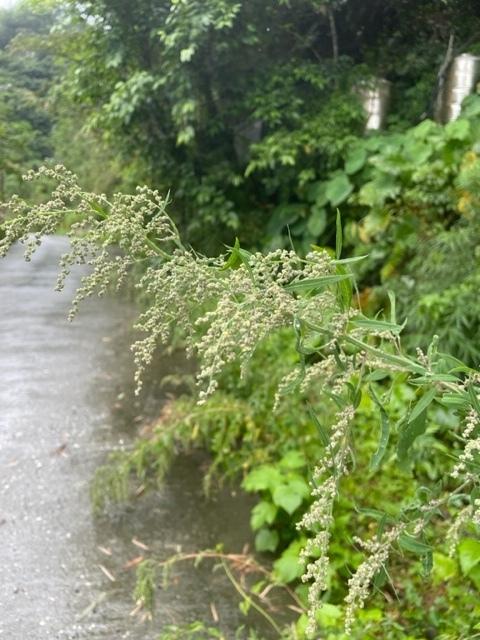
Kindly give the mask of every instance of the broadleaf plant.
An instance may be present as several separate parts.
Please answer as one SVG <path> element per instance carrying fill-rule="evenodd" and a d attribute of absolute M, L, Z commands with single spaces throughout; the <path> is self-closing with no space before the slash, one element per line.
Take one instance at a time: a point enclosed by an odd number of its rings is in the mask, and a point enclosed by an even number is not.
<path fill-rule="evenodd" d="M 143 372 L 152 360 L 158 344 L 170 340 L 173 328 L 182 332 L 187 352 L 198 357 L 199 404 L 205 403 L 217 390 L 219 378 L 226 367 L 238 361 L 242 377 L 248 377 L 251 358 L 266 339 L 279 332 L 288 332 L 297 350 L 297 360 L 278 386 L 276 411 L 293 396 L 305 398 L 305 405 L 314 398 L 324 404 L 327 424 L 322 423 L 324 448 L 311 475 L 310 496 L 301 477 L 296 478 L 295 459 L 286 460 L 283 468 L 257 469 L 245 481 L 245 486 L 270 492 L 272 504 L 285 512 L 308 537 L 300 555 L 305 565 L 302 579 L 309 584 L 307 636 L 315 637 L 324 593 L 329 590 L 330 552 L 335 543 L 336 505 L 342 497 L 342 488 L 353 469 L 360 434 L 355 434 L 355 413 L 361 410 L 363 396 L 369 394 L 373 379 L 381 372 L 383 390 L 388 393 L 389 381 L 400 375 L 419 400 L 401 418 L 396 436 L 401 464 L 415 465 L 423 436 L 429 429 L 428 413 L 435 403 L 446 404 L 448 412 L 458 409 L 463 427 L 458 435 L 464 448 L 452 450 L 453 461 L 446 461 L 442 480 L 429 491 L 419 490 L 414 501 L 395 514 L 372 519 L 372 536 L 352 540 L 363 555 L 349 579 L 345 600 L 346 632 L 350 633 L 380 574 L 388 575 L 389 560 L 396 551 L 421 556 L 425 567 L 431 564 L 430 529 L 435 518 L 445 520 L 452 548 L 469 522 L 480 524 L 478 464 L 480 451 L 479 414 L 480 373 L 447 356 L 438 355 L 434 337 L 427 352 L 404 353 L 395 316 L 368 318 L 353 305 L 348 306 L 339 284 L 351 279 L 352 274 L 337 274 L 343 238 L 339 218 L 335 259 L 325 250 L 315 250 L 302 257 L 291 250 L 277 250 L 264 254 L 243 252 L 238 242 L 228 254 L 209 259 L 183 244 L 176 227 L 167 213 L 167 202 L 155 191 L 142 186 L 134 195 L 115 194 L 112 198 L 83 191 L 74 175 L 60 166 L 29 174 L 27 179 L 49 178 L 57 183 L 50 201 L 32 206 L 17 196 L 4 205 L 10 215 L 2 226 L 5 234 L 0 243 L 0 255 L 5 256 L 16 241 L 26 244 L 26 259 L 31 257 L 45 234 L 55 233 L 67 214 L 75 219 L 68 232 L 71 248 L 61 259 L 57 288 L 61 288 L 73 264 L 88 264 L 92 270 L 83 278 L 73 302 L 72 318 L 82 299 L 94 293 L 104 295 L 111 286 L 119 287 L 128 275 L 135 279 L 134 264 L 145 265 L 135 285 L 147 295 L 148 303 L 136 326 L 144 334 L 133 346 L 137 366 L 136 383 L 140 389 Z M 259 547 L 267 551 L 276 548 L 278 538 L 268 524 L 274 512 L 256 513 L 257 522 L 266 521 L 259 534 Z M 374 462 L 377 471 L 387 436 L 385 426 Z M 305 497 L 310 505 L 298 520 L 294 515 Z M 292 567 L 276 566 L 284 580 Z M 383 402 L 380 413 L 384 426 L 388 407 Z M 459 502 L 459 508 L 444 509 Z M 278 489 L 284 484 L 289 492 Z"/>

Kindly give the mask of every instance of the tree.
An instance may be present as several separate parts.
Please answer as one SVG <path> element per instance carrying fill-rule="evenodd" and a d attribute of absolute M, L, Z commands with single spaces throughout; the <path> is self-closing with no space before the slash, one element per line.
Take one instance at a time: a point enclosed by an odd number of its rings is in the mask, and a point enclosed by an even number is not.
<path fill-rule="evenodd" d="M 306 247 L 321 236 L 328 241 L 329 220 L 320 220 L 307 197 L 309 184 L 339 165 L 343 152 L 354 136 L 362 136 L 364 115 L 351 89 L 360 78 L 382 75 L 393 81 L 393 109 L 390 120 L 396 128 L 415 123 L 431 110 L 438 73 L 451 33 L 458 48 L 475 43 L 480 10 L 473 0 L 418 3 L 374 0 L 370 2 L 306 0 L 249 0 L 141 0 L 133 4 L 124 0 L 59 3 L 70 19 L 63 21 L 68 36 L 58 54 L 65 57 L 67 73 L 62 86 L 66 100 L 80 105 L 92 128 L 101 131 L 122 156 L 125 174 L 131 182 L 144 181 L 172 191 L 177 219 L 192 236 L 215 238 L 216 243 L 236 229 L 243 238 L 259 233 L 274 246 L 285 242 L 286 229 Z"/>
<path fill-rule="evenodd" d="M 49 138 L 52 124 L 47 110 L 48 92 L 52 82 L 53 69 L 51 61 L 47 55 L 34 46 L 32 36 L 48 33 L 51 17 L 43 13 L 32 13 L 27 6 L 21 4 L 14 9 L 0 11 L 0 197 L 5 197 L 6 193 L 22 188 L 21 174 L 33 166 L 37 166 L 53 154 Z"/>

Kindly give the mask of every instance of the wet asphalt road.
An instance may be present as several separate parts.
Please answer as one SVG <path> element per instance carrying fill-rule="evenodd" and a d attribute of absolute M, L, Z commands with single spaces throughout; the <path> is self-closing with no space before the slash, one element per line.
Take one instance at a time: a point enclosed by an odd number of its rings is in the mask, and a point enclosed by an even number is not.
<path fill-rule="evenodd" d="M 59 253 L 66 248 L 66 240 L 56 237 L 47 239 L 31 263 L 23 263 L 21 247 L 16 247 L 0 264 L 0 640 L 72 640 L 76 638 L 153 640 L 167 624 L 185 622 L 200 618 L 210 623 L 212 602 L 229 637 L 234 637 L 233 628 L 240 622 L 235 595 L 218 572 L 184 566 L 176 572 L 173 587 L 159 594 L 159 604 L 153 624 L 145 624 L 129 614 L 133 607 L 131 592 L 133 572 L 122 567 L 143 552 L 131 542 L 133 537 L 143 541 L 159 557 L 166 558 L 178 545 L 187 552 L 213 546 L 221 538 L 231 550 L 239 551 L 248 536 L 248 500 L 234 501 L 229 492 L 222 493 L 214 503 L 205 501 L 200 491 L 199 458 L 179 458 L 162 491 L 141 498 L 133 505 L 118 509 L 108 517 L 93 517 L 89 499 L 89 488 L 95 468 L 104 460 L 108 452 L 131 443 L 131 424 L 138 424 L 149 405 L 159 406 L 158 393 L 135 404 L 131 396 L 132 374 L 128 327 L 133 311 L 129 303 L 113 300 L 92 300 L 85 305 L 73 325 L 65 320 L 78 273 L 68 284 L 62 295 L 53 291 Z M 116 582 L 112 582 L 98 565 L 104 566 Z M 98 547 L 111 550 L 109 557 Z"/>

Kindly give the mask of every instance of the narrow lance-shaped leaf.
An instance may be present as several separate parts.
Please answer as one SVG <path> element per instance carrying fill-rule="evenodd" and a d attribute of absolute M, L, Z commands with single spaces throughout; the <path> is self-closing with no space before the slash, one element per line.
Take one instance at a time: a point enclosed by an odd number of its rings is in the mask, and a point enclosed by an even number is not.
<path fill-rule="evenodd" d="M 341 215 L 339 209 L 337 209 L 336 222 L 336 260 L 340 259 L 341 254 L 342 250 L 343 239 L 341 219 Z"/>
<path fill-rule="evenodd" d="M 347 335 L 344 339 L 349 343 L 362 349 L 374 354 L 384 361 L 396 365 L 402 369 L 405 369 L 415 373 L 423 374 L 427 373 L 425 367 L 410 359 L 405 357 L 387 353 L 362 341 Z"/>
<path fill-rule="evenodd" d="M 390 303 L 390 314 L 391 322 L 396 325 L 396 300 L 394 292 L 390 291 L 388 291 L 388 295 Z"/>
<path fill-rule="evenodd" d="M 425 411 L 434 399 L 437 394 L 436 388 L 432 387 L 424 394 L 414 407 L 409 417 L 409 422 L 414 421 L 421 413 Z"/>
<path fill-rule="evenodd" d="M 299 292 L 320 289 L 324 288 L 330 285 L 335 284 L 344 280 L 352 278 L 352 274 L 338 274 L 336 275 L 330 275 L 322 276 L 318 278 L 306 279 L 291 283 L 285 286 L 285 290 L 292 292 Z"/>
<path fill-rule="evenodd" d="M 332 264 L 337 265 L 346 264 L 350 264 L 359 262 L 367 258 L 369 256 L 367 255 L 363 255 L 361 256 L 356 256 L 348 258 L 338 259 L 332 260 Z"/>
<path fill-rule="evenodd" d="M 240 247 L 240 243 L 238 237 L 235 240 L 234 246 L 230 250 L 230 254 L 228 258 L 222 267 L 222 270 L 233 269 L 237 267 L 241 262 L 240 254 L 239 253 Z"/>
<path fill-rule="evenodd" d="M 432 547 L 418 540 L 412 536 L 405 533 L 400 536 L 399 541 L 399 546 L 403 549 L 421 556 L 428 554 L 432 552 Z"/>
<path fill-rule="evenodd" d="M 223 270 L 231 269 L 235 269 L 239 267 L 242 263 L 250 270 L 249 260 L 251 256 L 249 252 L 241 248 L 240 243 L 238 237 L 235 240 L 234 246 L 230 248 L 230 254 L 227 260 L 221 268 Z"/>
<path fill-rule="evenodd" d="M 458 382 L 458 377 L 451 374 L 429 374 L 425 376 L 420 376 L 415 378 L 411 380 L 411 383 L 420 385 L 428 384 L 434 382 L 451 382 L 455 383 Z"/>
<path fill-rule="evenodd" d="M 357 316 L 350 321 L 355 326 L 362 328 L 370 329 L 373 331 L 388 331 L 395 334 L 399 334 L 405 327 L 405 323 L 401 325 L 386 321 L 367 318 L 363 316 Z"/>
<path fill-rule="evenodd" d="M 403 465 L 408 461 L 408 454 L 412 445 L 417 438 L 425 432 L 426 426 L 426 419 L 427 409 L 437 394 L 436 388 L 431 388 L 426 392 L 412 410 L 407 420 L 402 423 L 399 440 L 397 448 L 397 457 L 400 464 Z"/>
<path fill-rule="evenodd" d="M 302 333 L 302 324 L 298 317 L 295 317 L 294 320 L 293 325 L 296 338 L 296 345 L 295 347 L 297 352 L 303 356 L 312 354 L 316 352 L 316 349 L 308 348 L 304 347 L 304 337 Z"/>
<path fill-rule="evenodd" d="M 321 423 L 310 405 L 308 405 L 308 412 L 312 420 L 317 428 L 321 442 L 322 442 L 323 446 L 327 446 L 329 443 L 329 436 L 327 431 Z"/>
<path fill-rule="evenodd" d="M 467 393 L 448 393 L 437 399 L 438 402 L 445 406 L 457 409 L 463 409 L 469 405 L 469 399 Z"/>
<path fill-rule="evenodd" d="M 339 302 L 344 310 L 348 310 L 350 308 L 353 294 L 353 288 L 351 279 L 353 276 L 346 270 L 349 269 L 341 265 L 337 265 L 337 273 L 340 275 L 348 276 L 347 278 L 339 282 L 338 285 Z"/>
<path fill-rule="evenodd" d="M 471 403 L 477 414 L 480 415 L 480 404 L 478 399 L 476 390 L 474 385 L 470 385 L 468 389 L 469 397 Z"/>
<path fill-rule="evenodd" d="M 451 373 L 456 372 L 467 373 L 467 374 L 471 373 L 475 373 L 475 370 L 461 362 L 461 361 L 450 354 L 443 353 L 441 352 L 437 352 L 437 356 L 443 360 L 445 364 L 452 367 L 449 372 Z"/>
<path fill-rule="evenodd" d="M 428 552 L 421 555 L 422 566 L 422 577 L 427 578 L 431 575 L 433 568 L 433 549 Z"/>
<path fill-rule="evenodd" d="M 370 468 L 373 472 L 377 470 L 386 452 L 389 440 L 390 430 L 389 419 L 385 409 L 375 393 L 373 387 L 370 387 L 371 396 L 380 411 L 381 423 L 381 431 L 377 450 L 373 456 L 370 463 Z"/>

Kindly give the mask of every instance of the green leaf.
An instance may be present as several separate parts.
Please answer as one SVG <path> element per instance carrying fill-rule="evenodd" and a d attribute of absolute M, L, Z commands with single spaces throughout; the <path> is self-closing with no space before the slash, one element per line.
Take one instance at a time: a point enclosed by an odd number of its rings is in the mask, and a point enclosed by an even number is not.
<path fill-rule="evenodd" d="M 395 524 L 395 519 L 387 514 L 383 511 L 378 510 L 371 508 L 365 508 L 357 507 L 356 510 L 358 513 L 366 516 L 372 518 L 380 523 L 389 524 Z"/>
<path fill-rule="evenodd" d="M 317 237 L 321 235 L 325 229 L 327 224 L 327 217 L 326 210 L 317 206 L 313 206 L 311 210 L 311 214 L 308 219 L 307 224 L 307 229 L 309 233 L 313 236 Z"/>
<path fill-rule="evenodd" d="M 318 208 L 324 207 L 328 203 L 328 199 L 326 195 L 326 183 L 323 181 L 318 181 L 311 184 L 308 189 L 307 193 L 307 197 L 310 202 L 314 202 Z"/>
<path fill-rule="evenodd" d="M 473 583 L 478 592 L 479 590 L 480 592 L 480 565 L 476 565 L 470 572 L 468 576 L 469 578 Z M 480 626 L 476 627 L 480 629 Z"/>
<path fill-rule="evenodd" d="M 365 164 L 367 157 L 367 153 L 364 147 L 358 147 L 352 150 L 347 156 L 345 163 L 345 172 L 350 175 L 355 173 L 359 171 Z"/>
<path fill-rule="evenodd" d="M 355 317 L 351 321 L 352 324 L 360 328 L 370 329 L 373 331 L 388 331 L 394 334 L 398 334 L 405 328 L 405 323 L 401 325 L 395 324 L 391 322 L 379 320 L 371 319 L 360 315 Z"/>
<path fill-rule="evenodd" d="M 284 204 L 276 207 L 272 215 L 270 216 L 267 228 L 268 234 L 275 235 L 301 218 L 304 211 L 304 206 L 296 204 Z"/>
<path fill-rule="evenodd" d="M 371 609 L 363 609 L 358 612 L 358 617 L 360 621 L 369 622 L 369 621 L 374 622 L 379 622 L 383 619 L 384 615 L 383 611 L 378 608 L 373 608 Z"/>
<path fill-rule="evenodd" d="M 329 435 L 326 429 L 320 422 L 312 407 L 309 404 L 308 408 L 308 412 L 312 420 L 317 428 L 321 442 L 326 447 L 329 443 L 330 440 Z"/>
<path fill-rule="evenodd" d="M 188 46 L 190 47 L 181 50 L 180 53 L 180 61 L 183 63 L 188 62 L 191 60 L 195 53 L 195 46 L 193 45 Z"/>
<path fill-rule="evenodd" d="M 352 274 L 343 265 L 337 265 L 337 272 L 339 275 L 350 276 L 349 278 L 344 280 L 340 281 L 338 285 L 339 301 L 341 304 L 343 309 L 346 310 L 350 308 L 353 295 Z"/>
<path fill-rule="evenodd" d="M 422 577 L 427 578 L 431 575 L 433 568 L 433 551 L 429 551 L 428 553 L 423 554 L 421 558 L 422 566 Z"/>
<path fill-rule="evenodd" d="M 478 95 L 474 94 L 467 97 L 464 101 L 462 105 L 462 113 L 464 117 L 468 118 L 472 118 L 480 114 L 480 101 Z"/>
<path fill-rule="evenodd" d="M 360 256 L 356 256 L 348 258 L 332 260 L 332 264 L 336 265 L 349 264 L 358 262 L 368 258 L 368 255 L 364 255 Z"/>
<path fill-rule="evenodd" d="M 375 590 L 379 590 L 383 588 L 385 584 L 389 583 L 389 576 L 384 566 L 382 566 L 376 573 L 373 580 L 373 586 Z"/>
<path fill-rule="evenodd" d="M 279 559 L 275 561 L 273 565 L 274 571 L 274 577 L 280 582 L 286 584 L 300 578 L 304 572 L 304 568 L 301 562 L 299 561 L 300 553 L 304 545 L 304 540 L 294 540 L 282 554 Z"/>
<path fill-rule="evenodd" d="M 375 208 L 382 207 L 387 199 L 395 197 L 400 191 L 400 187 L 397 183 L 396 177 L 387 174 L 379 173 L 374 180 L 365 183 L 358 192 L 358 200 L 359 204 L 369 207 Z M 380 220 L 385 220 L 382 216 Z"/>
<path fill-rule="evenodd" d="M 413 136 L 417 139 L 422 139 L 426 140 L 430 138 L 438 129 L 439 125 L 427 118 L 411 130 Z"/>
<path fill-rule="evenodd" d="M 339 210 L 337 208 L 336 223 L 336 259 L 339 260 L 341 256 L 343 241 L 343 236 L 341 219 L 341 215 Z"/>
<path fill-rule="evenodd" d="M 438 357 L 442 359 L 448 366 L 453 367 L 450 369 L 450 373 L 455 372 L 471 373 L 475 373 L 476 371 L 466 365 L 461 361 L 453 356 L 453 355 L 440 352 L 437 352 Z"/>
<path fill-rule="evenodd" d="M 437 391 L 433 386 L 424 394 L 414 407 L 408 417 L 407 421 L 402 423 L 397 450 L 397 458 L 401 464 L 406 464 L 408 453 L 410 448 L 416 439 L 425 432 L 426 426 L 426 418 L 427 410 L 432 401 L 436 398 Z"/>
<path fill-rule="evenodd" d="M 405 143 L 403 153 L 406 160 L 416 166 L 422 165 L 428 161 L 434 150 L 433 146 L 426 142 L 418 140 L 410 140 Z"/>
<path fill-rule="evenodd" d="M 477 397 L 477 390 L 474 385 L 469 385 L 468 389 L 468 393 L 471 404 L 474 409 L 476 413 L 480 415 L 480 403 Z"/>
<path fill-rule="evenodd" d="M 251 514 L 250 523 L 253 530 L 256 530 L 260 528 L 265 524 L 272 524 L 274 521 L 278 511 L 278 509 L 273 503 L 265 501 L 261 501 L 254 507 Z"/>
<path fill-rule="evenodd" d="M 458 378 L 456 376 L 449 374 L 429 374 L 426 376 L 420 376 L 413 379 L 410 381 L 414 384 L 428 384 L 434 382 L 458 382 Z"/>
<path fill-rule="evenodd" d="M 330 179 L 326 184 L 326 196 L 332 207 L 336 207 L 347 199 L 353 190 L 353 186 L 348 177 L 345 173 L 341 173 Z"/>
<path fill-rule="evenodd" d="M 301 468 L 306 466 L 306 460 L 305 456 L 301 451 L 297 450 L 290 451 L 282 457 L 278 465 L 287 469 L 294 469 Z"/>
<path fill-rule="evenodd" d="M 437 394 L 437 390 L 433 387 L 424 394 L 415 406 L 411 412 L 409 416 L 409 422 L 412 422 L 424 412 L 435 398 Z"/>
<path fill-rule="evenodd" d="M 382 380 L 391 375 L 391 372 L 387 370 L 383 370 L 379 369 L 373 371 L 366 376 L 365 376 L 364 380 L 368 382 L 372 382 Z"/>
<path fill-rule="evenodd" d="M 343 616 L 342 610 L 339 606 L 325 602 L 322 602 L 322 606 L 317 610 L 315 617 L 318 624 L 322 627 L 328 627 L 337 626 L 338 622 Z"/>
<path fill-rule="evenodd" d="M 275 575 L 279 582 L 286 584 L 295 580 L 301 577 L 304 571 L 302 566 L 299 561 L 298 557 L 283 554 L 274 564 Z"/>
<path fill-rule="evenodd" d="M 460 565 L 463 575 L 468 576 L 471 572 L 480 562 L 480 541 L 470 538 L 465 538 L 458 544 L 458 550 Z"/>
<path fill-rule="evenodd" d="M 390 303 L 390 315 L 391 323 L 396 324 L 396 300 L 394 292 L 390 291 L 388 291 L 388 296 Z"/>
<path fill-rule="evenodd" d="M 230 254 L 228 258 L 221 268 L 221 270 L 234 269 L 238 268 L 242 263 L 249 267 L 249 260 L 251 256 L 249 252 L 245 250 L 240 247 L 240 243 L 238 237 L 235 240 L 234 246 L 230 248 Z"/>
<path fill-rule="evenodd" d="M 433 578 L 434 582 L 438 582 L 447 581 L 456 576 L 458 572 L 457 562 L 451 558 L 439 552 L 433 552 Z"/>
<path fill-rule="evenodd" d="M 268 552 L 266 551 L 274 552 L 278 546 L 279 540 L 279 536 L 277 531 L 266 528 L 262 528 L 257 534 L 255 538 L 255 547 L 258 552 Z"/>
<path fill-rule="evenodd" d="M 403 549 L 421 556 L 424 555 L 432 553 L 432 547 L 424 543 L 409 535 L 404 533 L 400 536 L 399 541 L 399 546 Z"/>
<path fill-rule="evenodd" d="M 102 207 L 97 203 L 93 201 L 90 201 L 90 205 L 93 210 L 100 214 L 101 217 L 105 218 L 108 216 L 108 212 Z"/>
<path fill-rule="evenodd" d="M 311 493 L 310 486 L 306 480 L 298 473 L 290 472 L 287 477 L 288 479 L 287 483 L 290 489 L 295 492 L 304 499 L 309 498 Z"/>
<path fill-rule="evenodd" d="M 291 514 L 302 504 L 304 497 L 299 491 L 298 488 L 289 484 L 280 484 L 273 490 L 273 502 L 278 506 L 284 509 L 287 513 Z"/>
<path fill-rule="evenodd" d="M 391 354 L 385 352 L 364 342 L 350 336 L 346 336 L 346 341 L 353 345 L 354 345 L 363 350 L 365 350 L 378 356 L 382 360 L 398 366 L 409 371 L 416 373 L 425 374 L 426 370 L 425 368 L 414 361 L 402 356 L 398 356 Z"/>
<path fill-rule="evenodd" d="M 426 428 L 426 409 L 422 413 L 417 416 L 415 420 L 407 422 L 403 422 L 401 425 L 400 435 L 397 447 L 397 458 L 400 464 L 403 465 L 408 461 L 408 454 L 410 449 L 416 438 L 423 434 Z"/>
<path fill-rule="evenodd" d="M 370 471 L 376 471 L 387 450 L 390 433 L 389 418 L 383 406 L 373 390 L 373 387 L 370 387 L 370 393 L 372 398 L 380 411 L 381 423 L 381 431 L 377 449 L 370 462 Z"/>
<path fill-rule="evenodd" d="M 244 616 L 247 616 L 251 607 L 251 601 L 248 599 L 244 599 L 240 601 L 239 605 L 238 605 L 241 612 Z"/>
<path fill-rule="evenodd" d="M 293 282 L 285 286 L 285 290 L 293 292 L 302 292 L 323 289 L 331 285 L 353 277 L 353 274 L 339 274 L 333 275 L 322 276 L 318 278 L 306 279 L 300 280 L 296 282 Z"/>
<path fill-rule="evenodd" d="M 460 409 L 469 405 L 467 393 L 452 393 L 450 394 L 445 394 L 441 397 L 437 399 L 437 402 L 448 407 Z"/>
<path fill-rule="evenodd" d="M 262 465 L 262 466 L 251 471 L 245 478 L 242 485 L 245 490 L 251 492 L 256 492 L 264 490 L 269 490 L 272 492 L 275 488 L 282 480 L 282 476 L 279 470 L 271 465 Z"/>
<path fill-rule="evenodd" d="M 448 123 L 445 127 L 445 133 L 448 139 L 463 141 L 467 139 L 470 134 L 470 122 L 466 119 L 460 118 Z"/>

